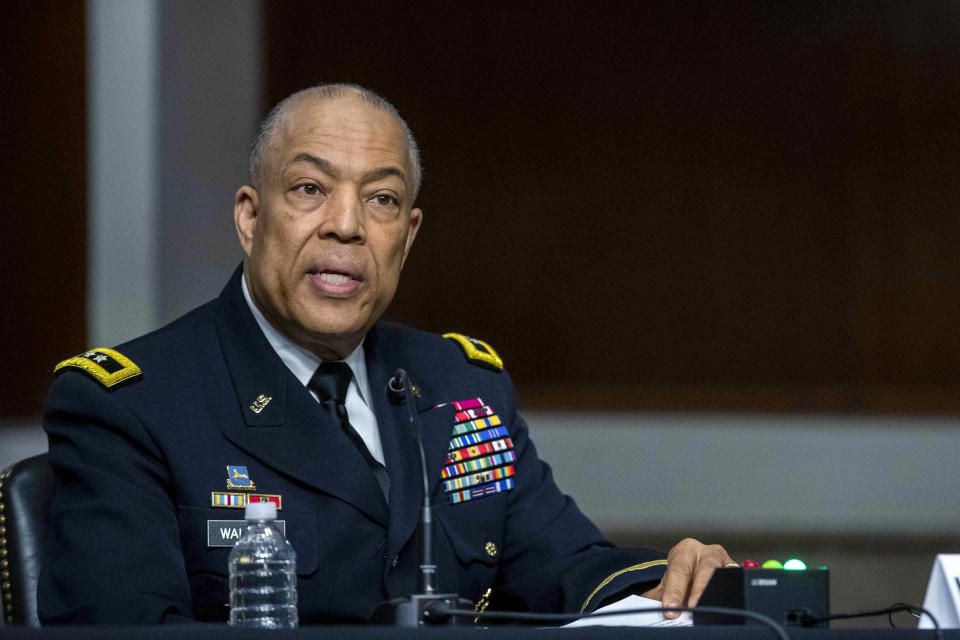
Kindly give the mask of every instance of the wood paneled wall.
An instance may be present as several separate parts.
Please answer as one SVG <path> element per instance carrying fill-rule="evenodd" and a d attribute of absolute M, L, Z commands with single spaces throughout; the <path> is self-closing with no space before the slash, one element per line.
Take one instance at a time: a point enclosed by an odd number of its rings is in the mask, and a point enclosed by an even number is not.
<path fill-rule="evenodd" d="M 420 200 L 426 219 L 390 315 L 432 331 L 456 330 L 485 339 L 500 351 L 528 404 L 624 408 L 894 411 L 956 411 L 960 409 L 960 265 L 956 250 L 960 187 L 960 6 L 952 2 L 664 2 L 610 7 L 599 2 L 549 5 L 353 4 L 346 8 L 300 1 L 267 4 L 265 38 L 267 99 L 272 103 L 297 89 L 322 81 L 350 81 L 370 86 L 394 102 L 410 123 L 421 145 L 426 179 Z"/>
<path fill-rule="evenodd" d="M 395 102 L 419 136 L 427 177 L 420 201 L 427 220 L 404 277 L 392 317 L 433 331 L 458 330 L 490 341 L 503 355 L 527 404 L 576 407 L 956 412 L 960 409 L 960 266 L 956 246 L 960 194 L 960 9 L 955 2 L 654 2 L 620 9 L 594 3 L 476 8 L 446 3 L 329 5 L 295 0 L 265 4 L 266 104 L 317 81 L 353 81 L 370 86 Z M 2 331 L 7 416 L 37 414 L 53 363 L 85 344 L 86 220 L 84 9 L 82 2 L 52 2 L 12 7 L 3 28 L 3 193 L 7 196 Z"/>

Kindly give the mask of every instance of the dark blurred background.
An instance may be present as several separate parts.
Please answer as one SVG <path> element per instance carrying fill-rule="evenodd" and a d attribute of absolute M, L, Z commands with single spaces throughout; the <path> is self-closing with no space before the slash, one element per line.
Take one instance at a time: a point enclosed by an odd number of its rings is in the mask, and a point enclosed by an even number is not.
<path fill-rule="evenodd" d="M 488 340 L 503 355 L 529 405 L 647 409 L 809 410 L 957 412 L 960 403 L 960 263 L 955 256 L 960 164 L 960 5 L 954 2 L 665 2 L 498 5 L 272 2 L 261 5 L 259 114 L 293 90 L 322 81 L 352 81 L 374 88 L 396 103 L 420 139 L 426 178 L 420 204 L 428 217 L 390 316 L 435 331 L 457 330 Z M 13 234 L 5 237 L 3 359 L 11 365 L 5 414 L 36 415 L 53 363 L 88 346 L 84 324 L 86 177 L 84 2 L 17 3 L 4 27 L 4 185 Z M 161 3 L 160 11 L 191 22 L 189 11 Z M 229 200 L 211 215 L 229 216 Z M 188 49 L 177 64 L 193 63 Z"/>
<path fill-rule="evenodd" d="M 245 179 L 245 154 L 259 119 L 284 95 L 318 82 L 353 81 L 382 93 L 406 117 L 420 143 L 426 178 L 419 203 L 426 217 L 389 317 L 432 331 L 458 331 L 489 341 L 506 361 L 544 452 L 564 485 L 617 541 L 667 545 L 682 533 L 720 540 L 739 557 L 801 552 L 835 568 L 835 610 L 920 600 L 934 553 L 960 549 L 955 456 L 960 442 L 960 265 L 956 252 L 960 183 L 960 2 L 936 1 L 545 3 L 365 3 L 88 0 L 13 4 L 5 10 L 2 39 L 2 183 L 8 232 L 3 235 L 2 339 L 5 392 L 0 424 L 3 465 L 43 445 L 38 418 L 54 364 L 91 346 L 112 346 L 158 326 L 216 295 L 241 257 L 232 229 L 232 194 Z"/>

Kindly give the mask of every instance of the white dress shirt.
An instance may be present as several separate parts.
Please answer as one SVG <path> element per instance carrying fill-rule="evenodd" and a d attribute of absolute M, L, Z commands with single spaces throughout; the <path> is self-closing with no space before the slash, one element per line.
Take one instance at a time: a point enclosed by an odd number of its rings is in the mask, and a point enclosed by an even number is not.
<path fill-rule="evenodd" d="M 370 405 L 371 397 L 362 341 L 359 346 L 343 360 L 350 368 L 353 375 L 347 391 L 345 406 L 350 423 L 363 440 L 372 456 L 383 465 L 385 462 L 376 417 Z M 244 274 L 242 281 L 243 295 L 257 323 L 275 352 L 300 382 L 306 387 L 322 361 L 317 355 L 294 343 L 267 321 L 251 298 Z M 308 389 L 312 396 L 319 402 L 318 394 Z"/>

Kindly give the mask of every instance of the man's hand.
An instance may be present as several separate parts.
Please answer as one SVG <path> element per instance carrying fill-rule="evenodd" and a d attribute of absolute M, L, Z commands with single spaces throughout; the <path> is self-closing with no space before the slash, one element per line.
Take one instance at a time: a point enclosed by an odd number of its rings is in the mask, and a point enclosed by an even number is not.
<path fill-rule="evenodd" d="M 693 538 L 686 538 L 673 547 L 668 554 L 668 569 L 658 586 L 644 594 L 645 597 L 661 601 L 664 607 L 695 607 L 715 569 L 737 564 L 720 545 L 705 545 Z M 675 618 L 679 616 L 679 612 L 666 612 L 664 617 Z"/>

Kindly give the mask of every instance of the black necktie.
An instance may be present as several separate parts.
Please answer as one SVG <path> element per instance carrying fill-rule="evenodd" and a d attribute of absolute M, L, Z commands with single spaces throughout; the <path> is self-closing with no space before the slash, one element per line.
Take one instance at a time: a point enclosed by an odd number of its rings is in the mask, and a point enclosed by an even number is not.
<path fill-rule="evenodd" d="M 386 469 L 369 451 L 363 439 L 350 424 L 345 406 L 346 393 L 352 376 L 350 366 L 343 362 L 323 362 L 309 381 L 308 387 L 315 391 L 325 409 L 333 419 L 343 430 L 363 456 L 378 482 L 385 499 L 388 499 L 390 482 Z"/>

